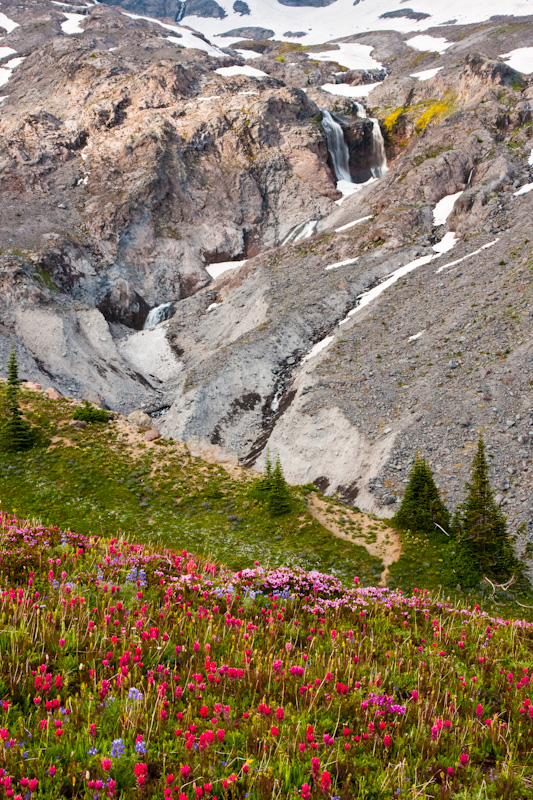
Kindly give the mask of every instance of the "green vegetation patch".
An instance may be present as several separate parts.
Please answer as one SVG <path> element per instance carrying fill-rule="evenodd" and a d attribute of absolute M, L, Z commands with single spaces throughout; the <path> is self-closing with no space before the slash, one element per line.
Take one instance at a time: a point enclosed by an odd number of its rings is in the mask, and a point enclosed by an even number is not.
<path fill-rule="evenodd" d="M 290 510 L 279 517 L 269 512 L 268 501 L 249 496 L 255 480 L 252 473 L 241 480 L 232 479 L 224 469 L 192 457 L 183 448 L 165 440 L 149 448 L 141 440 L 132 446 L 121 436 L 116 423 L 112 421 L 107 425 L 89 425 L 83 430 L 71 429 L 72 405 L 68 400 L 54 401 L 39 395 L 24 391 L 22 398 L 26 416 L 44 443 L 25 453 L 0 453 L 0 508 L 86 534 L 127 535 L 142 541 L 182 547 L 214 557 L 236 569 L 251 566 L 256 558 L 271 566 L 296 565 L 333 574 L 348 582 L 357 574 L 368 583 L 376 583 L 383 568 L 381 560 L 371 556 L 364 548 L 335 537 L 307 512 L 306 489 L 290 487 Z M 3 402 L 6 386 L 0 386 L 0 406 Z"/>

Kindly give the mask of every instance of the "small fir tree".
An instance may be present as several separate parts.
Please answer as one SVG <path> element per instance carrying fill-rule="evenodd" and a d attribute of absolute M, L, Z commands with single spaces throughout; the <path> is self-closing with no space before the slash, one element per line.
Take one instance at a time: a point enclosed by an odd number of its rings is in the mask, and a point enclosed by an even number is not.
<path fill-rule="evenodd" d="M 264 472 L 261 478 L 255 483 L 254 492 L 258 497 L 268 498 L 272 488 L 272 480 L 273 472 L 270 451 L 267 449 Z"/>
<path fill-rule="evenodd" d="M 427 536 L 441 541 L 445 536 L 437 526 L 441 526 L 445 531 L 449 531 L 450 516 L 448 510 L 441 499 L 430 468 L 428 461 L 417 453 L 410 473 L 404 496 L 398 510 L 393 518 L 394 523 L 402 530 L 408 529 L 418 532 L 424 532 Z"/>
<path fill-rule="evenodd" d="M 272 470 L 271 485 L 268 500 L 268 508 L 271 515 L 275 517 L 279 516 L 283 516 L 291 512 L 291 497 L 289 489 L 283 474 L 280 460 L 278 455 L 274 469 Z"/>
<path fill-rule="evenodd" d="M 15 347 L 13 343 L 8 365 L 8 374 L 4 418 L 0 425 L 0 449 L 7 451 L 25 451 L 33 446 L 33 433 L 31 427 L 23 418 L 19 402 L 19 389 L 18 366 L 16 358 Z"/>
<path fill-rule="evenodd" d="M 467 485 L 467 496 L 458 509 L 456 528 L 456 572 L 461 583 L 466 586 L 473 586 L 484 575 L 498 582 L 505 582 L 519 566 L 508 533 L 506 519 L 496 502 L 490 484 L 489 472 L 482 435 L 480 435 L 476 452 L 473 459 L 471 480 Z"/>

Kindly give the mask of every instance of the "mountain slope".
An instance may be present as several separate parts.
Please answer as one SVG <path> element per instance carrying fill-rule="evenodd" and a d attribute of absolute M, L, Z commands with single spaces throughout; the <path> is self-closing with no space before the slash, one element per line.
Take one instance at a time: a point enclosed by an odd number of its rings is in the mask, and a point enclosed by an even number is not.
<path fill-rule="evenodd" d="M 515 17 L 488 19 L 496 10 L 491 4 L 440 8 L 390 3 L 306 7 L 250 4 L 216 17 L 185 15 L 180 22 L 142 19 L 148 8 L 71 7 L 31 0 L 27 4 L 3 3 L 1 139 L 0 191 L 5 211 L 0 222 L 1 352 L 4 361 L 14 335 L 25 376 L 129 412 L 142 404 L 159 416 L 157 424 L 167 434 L 193 443 L 196 449 L 261 467 L 266 447 L 282 458 L 288 477 L 296 483 L 315 481 L 321 489 L 369 510 L 392 513 L 416 448 L 427 454 L 452 507 L 460 498 L 477 432 L 482 429 L 491 451 L 497 491 L 524 546 L 533 533 L 531 497 L 531 198 L 533 27 L 526 4 L 508 7 Z M 294 21 L 308 17 L 307 37 L 284 36 L 278 20 Z M 192 22 L 213 37 L 211 43 L 183 24 Z M 345 183 L 334 184 L 343 158 Z M 324 111 L 329 113 L 329 140 L 323 124 Z M 213 35 L 240 28 L 232 38 Z M 204 15 L 209 6 L 189 6 Z"/>

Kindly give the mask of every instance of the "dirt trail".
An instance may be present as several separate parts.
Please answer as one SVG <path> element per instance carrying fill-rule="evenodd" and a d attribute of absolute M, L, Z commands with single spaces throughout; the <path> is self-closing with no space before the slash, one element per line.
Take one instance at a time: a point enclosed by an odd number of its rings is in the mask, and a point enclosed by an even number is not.
<path fill-rule="evenodd" d="M 401 554 L 401 542 L 398 533 L 381 520 L 375 520 L 367 515 L 344 506 L 340 506 L 321 499 L 316 494 L 311 493 L 308 498 L 308 510 L 322 525 L 336 536 L 365 547 L 369 554 L 380 558 L 385 566 L 380 578 L 379 585 L 385 586 L 389 572 L 389 567 L 398 560 Z"/>

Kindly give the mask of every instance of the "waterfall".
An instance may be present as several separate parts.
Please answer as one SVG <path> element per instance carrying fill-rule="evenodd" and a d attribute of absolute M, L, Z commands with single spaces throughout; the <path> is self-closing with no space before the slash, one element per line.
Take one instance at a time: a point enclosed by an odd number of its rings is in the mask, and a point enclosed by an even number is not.
<path fill-rule="evenodd" d="M 366 112 L 366 111 L 363 105 L 356 101 L 354 101 L 353 105 L 355 109 L 357 117 L 363 119 L 367 117 Z"/>
<path fill-rule="evenodd" d="M 286 238 L 282 242 L 282 246 L 290 243 L 294 244 L 313 235 L 315 229 L 318 222 L 318 220 L 310 220 L 299 224 L 291 230 Z"/>
<path fill-rule="evenodd" d="M 150 310 L 145 321 L 143 328 L 145 330 L 153 328 L 160 324 L 160 323 L 169 319 L 171 315 L 172 302 L 168 302 L 155 307 Z"/>
<path fill-rule="evenodd" d="M 373 178 L 380 178 L 388 171 L 384 142 L 379 122 L 376 118 L 370 118 L 373 125 L 372 134 L 372 155 L 376 165 L 371 168 L 371 174 Z"/>
<path fill-rule="evenodd" d="M 348 147 L 344 139 L 343 131 L 340 125 L 332 116 L 329 111 L 322 109 L 322 123 L 326 136 L 329 152 L 332 159 L 337 181 L 352 182 L 349 166 L 349 152 Z"/>

